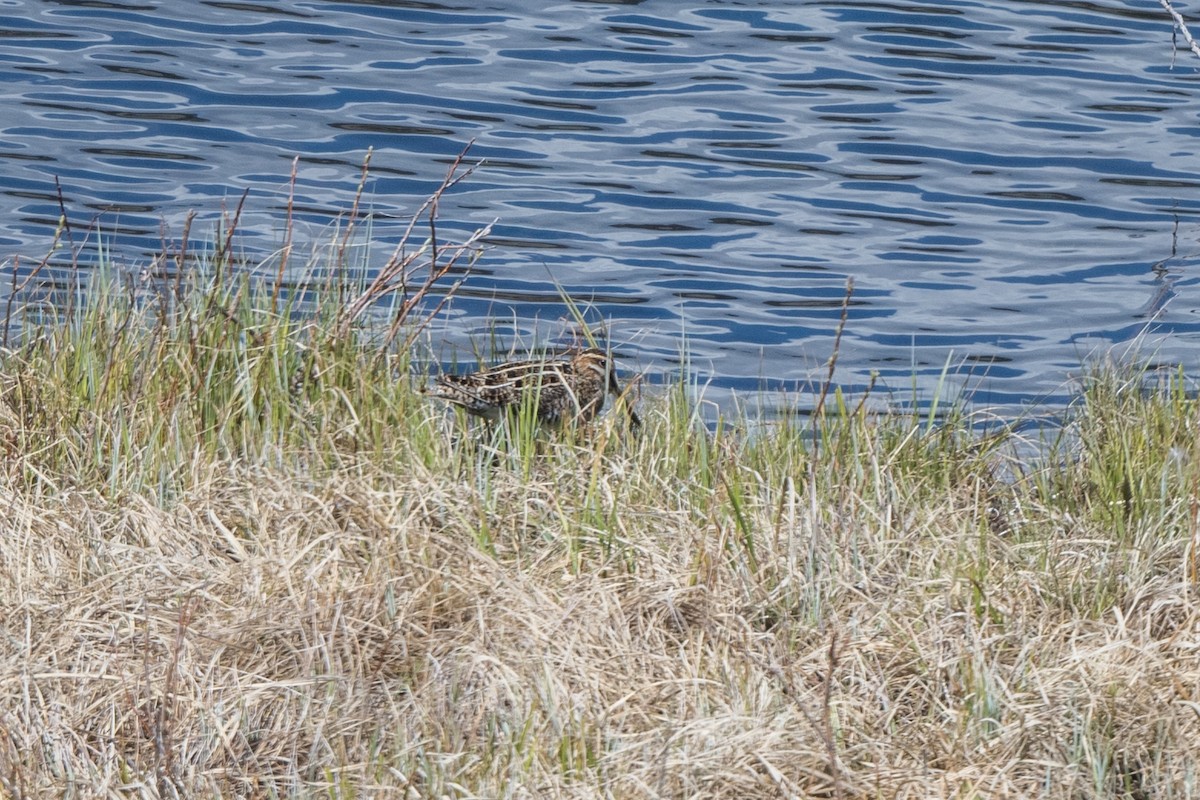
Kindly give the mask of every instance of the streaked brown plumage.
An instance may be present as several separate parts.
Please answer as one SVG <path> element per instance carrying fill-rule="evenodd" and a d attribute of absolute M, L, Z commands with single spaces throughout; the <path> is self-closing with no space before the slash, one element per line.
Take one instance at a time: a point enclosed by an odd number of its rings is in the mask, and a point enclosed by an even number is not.
<path fill-rule="evenodd" d="M 608 392 L 620 398 L 621 390 L 607 352 L 597 348 L 588 348 L 563 361 L 533 360 L 511 362 L 468 374 L 439 376 L 431 394 L 461 407 L 468 413 L 495 421 L 510 411 L 515 411 L 522 402 L 536 400 L 536 414 L 539 422 L 557 425 L 573 420 L 589 422 L 602 410 Z M 628 402 L 625 406 L 634 427 L 640 426 L 640 420 Z"/>

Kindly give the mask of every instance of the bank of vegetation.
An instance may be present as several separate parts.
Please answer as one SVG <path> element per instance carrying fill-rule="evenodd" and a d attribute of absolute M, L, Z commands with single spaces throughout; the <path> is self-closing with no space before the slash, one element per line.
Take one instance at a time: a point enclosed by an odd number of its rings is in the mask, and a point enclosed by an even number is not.
<path fill-rule="evenodd" d="M 702 420 L 687 381 L 640 392 L 638 435 L 613 413 L 582 430 L 514 432 L 472 425 L 425 398 L 412 352 L 434 295 L 471 263 L 477 240 L 445 245 L 426 224 L 383 284 L 314 282 L 305 292 L 280 290 L 273 261 L 254 278 L 234 268 L 232 239 L 219 234 L 203 247 L 170 247 L 139 277 L 101 271 L 73 301 L 50 310 L 10 303 L 7 345 L 0 358 L 0 793 L 10 797 L 861 798 L 934 797 L 1179 798 L 1200 796 L 1200 605 L 1196 598 L 1200 470 L 1197 399 L 1180 372 L 1149 380 L 1132 365 L 1099 368 L 1086 378 L 1059 434 L 1032 443 L 966 413 L 880 415 L 829 390 L 818 413 L 774 420 L 747 436 L 748 419 Z M 322 257 L 344 257 L 340 233 Z M 29 291 L 36 268 L 13 280 Z"/>

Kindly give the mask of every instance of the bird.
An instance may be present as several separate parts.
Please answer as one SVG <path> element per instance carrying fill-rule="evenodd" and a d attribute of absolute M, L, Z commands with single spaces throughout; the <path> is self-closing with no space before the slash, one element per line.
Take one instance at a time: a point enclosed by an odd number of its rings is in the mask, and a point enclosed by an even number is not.
<path fill-rule="evenodd" d="M 571 421 L 591 422 L 602 409 L 608 392 L 621 399 L 622 393 L 608 352 L 599 348 L 587 348 L 576 353 L 566 360 L 535 359 L 509 362 L 471 373 L 438 376 L 431 393 L 433 397 L 447 401 L 470 414 L 495 422 L 505 415 L 519 410 L 524 402 L 536 402 L 536 418 L 543 424 L 562 426 Z M 625 406 L 632 429 L 640 428 L 641 420 L 627 402 Z"/>

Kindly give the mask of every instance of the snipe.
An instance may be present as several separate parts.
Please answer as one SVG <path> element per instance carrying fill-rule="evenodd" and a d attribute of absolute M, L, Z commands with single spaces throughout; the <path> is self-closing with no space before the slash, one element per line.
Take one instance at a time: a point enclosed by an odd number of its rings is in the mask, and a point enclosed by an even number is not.
<path fill-rule="evenodd" d="M 577 353 L 568 360 L 531 360 L 511 362 L 468 374 L 439 376 L 432 391 L 432 396 L 445 400 L 464 409 L 467 413 L 494 421 L 519 408 L 523 402 L 536 402 L 536 417 L 542 424 L 561 425 L 573 419 L 588 423 L 602 410 L 608 392 L 619 398 L 623 395 L 608 354 L 599 348 L 590 348 Z M 640 427 L 641 421 L 627 401 L 625 407 L 634 428 Z"/>

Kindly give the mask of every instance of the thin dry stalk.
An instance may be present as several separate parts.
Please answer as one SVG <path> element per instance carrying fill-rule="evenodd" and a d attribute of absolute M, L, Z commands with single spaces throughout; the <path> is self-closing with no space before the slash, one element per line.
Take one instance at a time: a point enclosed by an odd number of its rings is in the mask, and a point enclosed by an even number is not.
<path fill-rule="evenodd" d="M 224 213 L 224 238 L 218 242 L 218 249 L 214 255 L 215 273 L 215 283 L 220 286 L 222 278 L 222 268 L 226 266 L 232 267 L 233 240 L 239 226 L 242 213 L 250 191 L 248 187 L 243 192 L 236 207 L 232 218 Z"/>
<path fill-rule="evenodd" d="M 11 271 L 11 283 L 9 296 L 6 302 L 6 312 L 3 336 L 3 345 L 6 349 L 9 343 L 9 334 L 12 327 L 12 321 L 15 308 L 14 304 L 19 294 L 34 280 L 47 264 L 51 255 L 59 245 L 64 227 L 60 225 L 55 232 L 53 241 L 47 253 L 25 279 L 18 284 L 17 280 L 20 264 L 20 256 L 15 257 Z"/>
<path fill-rule="evenodd" d="M 175 258 L 176 273 L 174 283 L 174 296 L 176 307 L 179 307 L 183 299 L 183 283 L 187 262 L 187 255 L 191 231 L 196 215 L 196 211 L 189 211 L 186 216 Z"/>
<path fill-rule="evenodd" d="M 811 730 L 818 734 L 824 749 L 825 771 L 833 796 L 841 800 L 846 796 L 839 760 L 836 737 L 833 727 L 832 697 L 834 677 L 837 671 L 839 657 L 837 632 L 832 633 L 826 653 L 826 668 L 822 677 L 821 710 L 819 715 L 812 711 L 796 689 L 792 678 L 783 668 L 767 655 L 754 652 L 745 644 L 722 631 L 717 637 L 748 662 L 772 677 L 781 693 L 802 716 Z"/>
<path fill-rule="evenodd" d="M 295 156 L 292 161 L 289 178 L 289 191 L 286 209 L 284 242 L 281 251 L 274 286 L 272 292 L 271 308 L 274 313 L 278 313 L 278 303 L 292 247 L 294 228 L 294 206 L 299 156 Z"/>
<path fill-rule="evenodd" d="M 71 261 L 72 288 L 77 290 L 79 286 L 79 250 L 74 240 L 73 231 L 65 205 L 61 184 L 56 175 L 55 182 L 57 203 L 60 211 L 60 220 L 59 224 L 65 234 Z M 66 309 L 61 310 L 65 317 L 69 318 L 74 315 L 77 291 L 72 291 L 69 295 L 69 299 Z M 93 217 L 91 224 L 93 230 L 96 226 L 98 217 Z"/>
<path fill-rule="evenodd" d="M 1174 18 L 1172 64 L 1174 61 L 1174 50 L 1177 47 L 1174 40 L 1176 30 L 1181 33 L 1193 53 L 1200 57 L 1200 45 L 1195 41 L 1186 25 L 1183 16 L 1176 11 L 1168 0 L 1159 0 L 1164 9 Z"/>
<path fill-rule="evenodd" d="M 848 311 L 854 288 L 854 277 L 848 277 L 842 303 L 840 316 L 835 335 L 832 351 L 828 360 L 827 373 L 811 417 L 814 430 L 823 414 L 826 401 L 833 385 L 833 381 L 840 352 L 840 345 L 848 318 Z M 819 437 L 814 437 L 814 458 L 818 455 L 820 446 Z"/>
<path fill-rule="evenodd" d="M 360 172 L 360 179 L 356 188 L 344 233 L 339 246 L 336 263 L 345 264 L 346 252 L 357 222 L 361 200 L 365 190 L 369 174 L 369 167 L 374 148 L 369 148 L 364 157 Z"/>
<path fill-rule="evenodd" d="M 442 182 L 430 197 L 424 201 L 413 216 L 393 254 L 368 286 L 355 298 L 348 303 L 340 315 L 335 331 L 338 337 L 347 338 L 354 323 L 375 303 L 396 292 L 401 292 L 402 299 L 392 321 L 384 346 L 393 341 L 399 329 L 408 322 L 413 311 L 431 292 L 438 281 L 467 261 L 468 270 L 484 239 L 491 232 L 491 224 L 477 230 L 461 243 L 440 245 L 437 236 L 437 215 L 441 196 L 474 172 L 475 164 L 459 172 L 470 144 L 452 162 Z M 422 217 L 427 218 L 430 234 L 427 244 L 411 253 L 406 252 L 414 229 Z M 442 299 L 417 327 L 427 325 L 461 283 L 461 279 L 450 286 Z M 411 278 L 421 268 L 427 272 L 421 285 L 409 295 L 408 288 Z"/>
<path fill-rule="evenodd" d="M 832 692 L 834 680 L 838 665 L 838 636 L 835 631 L 830 637 L 822 700 L 822 736 L 828 759 L 828 766 L 834 790 L 835 797 L 839 800 L 844 797 L 835 734 L 833 727 L 832 704 Z"/>
<path fill-rule="evenodd" d="M 6 303 L 5 323 L 3 337 L 3 346 L 8 347 L 16 299 L 42 271 L 48 265 L 50 258 L 57 252 L 65 237 L 71 259 L 72 273 L 77 281 L 78 271 L 78 251 L 75 245 L 72 229 L 65 205 L 61 184 L 56 175 L 55 179 L 56 199 L 60 212 L 60 216 L 50 245 L 45 255 L 25 279 L 17 283 L 20 261 L 19 256 L 14 259 L 11 275 L 11 287 Z M 74 304 L 74 294 L 65 312 L 69 314 Z"/>
<path fill-rule="evenodd" d="M 1189 583 L 1193 585 L 1200 583 L 1200 473 L 1193 480 L 1192 490 L 1188 505 L 1189 509 L 1188 519 L 1190 532 L 1188 550 L 1188 557 L 1186 563 L 1186 577 Z M 1200 709 L 1196 710 L 1200 713 Z"/>
<path fill-rule="evenodd" d="M 65 234 L 71 257 L 71 262 L 73 271 L 78 269 L 78 249 L 74 240 L 72 229 L 66 208 L 61 183 L 56 175 L 55 180 L 56 201 L 60 211 L 60 224 Z"/>

